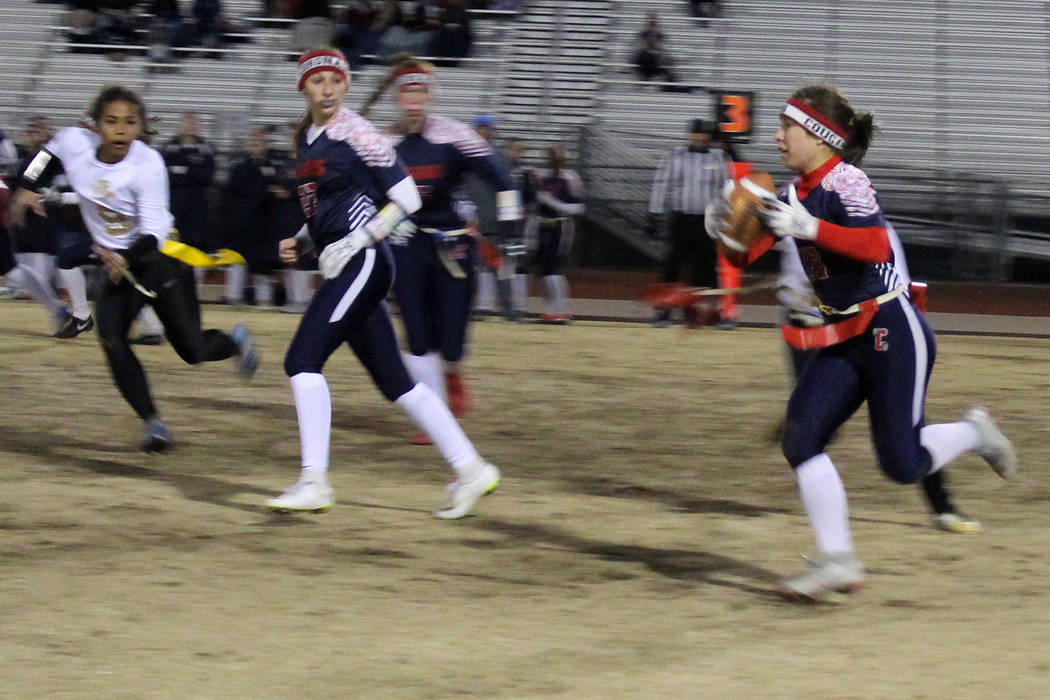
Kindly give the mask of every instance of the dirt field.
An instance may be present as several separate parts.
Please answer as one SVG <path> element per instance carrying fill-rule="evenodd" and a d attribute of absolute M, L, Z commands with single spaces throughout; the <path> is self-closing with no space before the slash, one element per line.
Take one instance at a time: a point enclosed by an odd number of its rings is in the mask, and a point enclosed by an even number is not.
<path fill-rule="evenodd" d="M 0 308 L 0 371 L 6 379 L 0 427 L 0 670 L 0 696 L 15 698 L 448 698 L 1030 698 L 1050 696 L 1050 486 L 1045 479 L 1050 408 L 1050 339 L 942 337 L 927 413 L 930 422 L 955 419 L 972 403 L 988 404 L 1019 448 L 1023 469 L 1013 482 L 1000 481 L 977 457 L 963 457 L 950 470 L 960 505 L 986 527 L 979 535 L 951 535 L 933 530 L 916 488 L 893 485 L 874 468 L 864 415 L 857 415 L 830 450 L 847 484 L 858 551 L 871 576 L 867 589 L 814 607 L 783 603 L 773 593 L 776 577 L 796 572 L 813 542 L 786 463 L 766 437 L 784 404 L 783 357 L 775 330 L 658 330 L 640 324 L 586 323 L 557 327 L 487 321 L 476 325 L 469 377 L 476 409 L 463 424 L 484 454 L 505 470 L 502 488 L 467 519 L 449 523 L 430 518 L 449 476 L 434 448 L 408 445 L 408 419 L 381 399 L 349 352 L 338 354 L 327 368 L 334 404 L 332 479 L 339 504 L 323 516 L 274 518 L 260 504 L 297 478 L 298 446 L 294 407 L 280 363 L 298 317 L 205 308 L 206 321 L 224 328 L 241 319 L 256 328 L 265 365 L 251 385 L 240 382 L 229 362 L 193 368 L 180 364 L 170 347 L 141 348 L 162 413 L 175 433 L 177 450 L 150 458 L 133 449 L 141 426 L 111 384 L 94 337 L 58 342 L 43 336 L 44 314 L 26 302 L 10 302 Z"/>

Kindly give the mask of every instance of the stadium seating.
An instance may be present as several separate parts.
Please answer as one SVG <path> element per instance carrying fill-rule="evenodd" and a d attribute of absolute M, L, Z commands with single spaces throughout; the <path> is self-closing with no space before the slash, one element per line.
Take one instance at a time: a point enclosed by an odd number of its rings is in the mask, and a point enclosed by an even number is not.
<path fill-rule="evenodd" d="M 862 0 L 722 0 L 722 17 L 703 21 L 690 15 L 686 0 L 530 0 L 526 12 L 511 18 L 476 14 L 476 54 L 456 68 L 441 68 L 437 111 L 466 121 L 483 113 L 497 117 L 500 136 L 525 138 L 535 160 L 544 144 L 560 141 L 583 168 L 593 197 L 619 210 L 643 206 L 645 187 L 660 154 L 684 138 L 685 125 L 696 116 L 713 116 L 715 91 L 725 89 L 755 92 L 754 136 L 742 149 L 746 158 L 784 178 L 772 139 L 783 97 L 796 87 L 815 80 L 837 83 L 861 109 L 874 111 L 882 131 L 866 162 L 889 210 L 914 214 L 933 207 L 932 219 L 958 219 L 946 206 L 959 187 L 977 187 L 969 220 L 1001 221 L 1007 190 L 1015 211 L 1043 215 L 1050 183 L 1050 61 L 1050 21 L 1042 4 L 1018 0 L 917 0 L 907 3 L 873 3 Z M 0 79 L 5 86 L 0 104 L 0 126 L 15 132 L 34 114 L 50 114 L 58 124 L 76 119 L 90 95 L 104 82 L 122 81 L 142 90 L 155 114 L 164 118 L 160 132 L 172 132 L 180 111 L 191 108 L 203 114 L 207 133 L 224 152 L 232 149 L 250 124 L 285 124 L 299 116 L 302 102 L 294 91 L 295 65 L 288 60 L 289 25 L 260 19 L 258 0 L 225 0 L 226 13 L 249 30 L 250 41 L 224 47 L 221 62 L 188 57 L 172 72 L 149 72 L 147 58 L 135 55 L 118 64 L 100 55 L 68 53 L 61 6 L 29 0 L 6 0 L 0 8 Z M 650 11 L 658 12 L 679 84 L 692 92 L 667 92 L 637 79 L 630 60 L 639 32 Z M 355 108 L 381 78 L 383 67 L 370 64 L 356 73 L 348 103 Z M 1011 244 L 1014 253 L 1050 255 L 1050 241 L 1037 235 Z M 385 97 L 369 115 L 380 124 L 393 120 L 393 101 Z M 651 245 L 639 239 L 638 248 L 651 253 Z M 917 230 L 930 228 L 920 215 Z"/>

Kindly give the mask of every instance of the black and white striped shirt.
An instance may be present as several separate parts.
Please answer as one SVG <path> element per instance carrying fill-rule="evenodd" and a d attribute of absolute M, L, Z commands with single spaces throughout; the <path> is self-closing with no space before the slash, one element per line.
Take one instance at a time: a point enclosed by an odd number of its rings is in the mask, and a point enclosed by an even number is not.
<path fill-rule="evenodd" d="M 650 213 L 663 214 L 669 201 L 671 211 L 692 214 L 703 214 L 707 205 L 719 197 L 727 177 L 727 164 L 724 152 L 720 149 L 711 148 L 704 152 L 690 151 L 688 146 L 678 146 L 661 161 L 654 181 L 649 206 Z"/>

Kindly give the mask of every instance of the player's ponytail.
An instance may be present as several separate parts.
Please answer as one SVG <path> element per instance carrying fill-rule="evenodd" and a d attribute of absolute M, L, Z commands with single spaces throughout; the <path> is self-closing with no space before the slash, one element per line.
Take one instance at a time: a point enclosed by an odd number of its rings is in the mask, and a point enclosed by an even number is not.
<path fill-rule="evenodd" d="M 849 126 L 849 137 L 842 151 L 841 157 L 845 161 L 859 167 L 876 131 L 876 127 L 874 123 L 874 115 L 870 112 L 854 114 Z"/>

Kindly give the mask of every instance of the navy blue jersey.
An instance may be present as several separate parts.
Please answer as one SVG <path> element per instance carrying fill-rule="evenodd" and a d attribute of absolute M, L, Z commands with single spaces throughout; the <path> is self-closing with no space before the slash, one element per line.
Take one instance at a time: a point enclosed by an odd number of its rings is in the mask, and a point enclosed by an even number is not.
<path fill-rule="evenodd" d="M 296 174 L 299 199 L 316 249 L 320 250 L 367 222 L 386 201 L 390 190 L 409 177 L 408 171 L 399 160 L 390 141 L 363 117 L 344 107 L 329 121 L 322 132 L 311 141 L 307 137 L 299 144 Z"/>
<path fill-rule="evenodd" d="M 579 204 L 582 200 L 581 194 L 582 186 L 578 177 L 571 171 L 563 170 L 557 173 L 548 173 L 541 175 L 536 187 L 537 192 L 545 192 L 563 204 Z M 537 214 L 543 219 L 550 219 L 568 216 L 568 212 L 559 210 L 541 201 L 537 205 Z"/>
<path fill-rule="evenodd" d="M 512 191 L 516 189 L 507 169 L 498 162 L 489 143 L 464 123 L 441 116 L 429 116 L 426 121 L 423 131 L 417 134 L 405 134 L 394 128 L 389 131 L 398 155 L 407 167 L 419 189 L 422 207 L 410 218 L 417 227 L 449 231 L 463 228 L 464 222 L 456 211 L 453 195 L 467 172 L 472 172 L 487 183 L 497 192 Z"/>
<path fill-rule="evenodd" d="M 893 255 L 888 262 L 874 264 L 847 257 L 831 251 L 814 241 L 796 240 L 796 245 L 805 271 L 822 303 L 837 309 L 844 309 L 855 303 L 872 298 L 901 286 L 904 282 L 896 270 Z M 866 174 L 856 166 L 834 159 L 818 183 L 800 200 L 808 212 L 818 218 L 840 226 L 852 228 L 887 227 L 877 196 Z M 786 194 L 782 193 L 780 199 L 787 201 Z"/>

